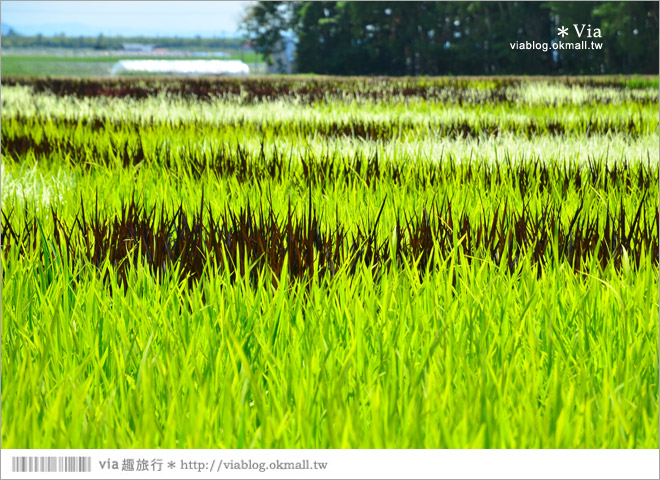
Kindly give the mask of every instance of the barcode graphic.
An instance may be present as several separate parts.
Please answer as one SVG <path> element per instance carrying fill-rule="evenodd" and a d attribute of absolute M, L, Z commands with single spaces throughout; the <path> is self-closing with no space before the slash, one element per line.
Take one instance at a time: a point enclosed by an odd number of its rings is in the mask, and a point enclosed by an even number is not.
<path fill-rule="evenodd" d="M 84 456 L 70 457 L 40 456 L 22 456 L 20 457 L 12 457 L 12 472 L 91 472 L 91 457 L 82 457 Z"/>

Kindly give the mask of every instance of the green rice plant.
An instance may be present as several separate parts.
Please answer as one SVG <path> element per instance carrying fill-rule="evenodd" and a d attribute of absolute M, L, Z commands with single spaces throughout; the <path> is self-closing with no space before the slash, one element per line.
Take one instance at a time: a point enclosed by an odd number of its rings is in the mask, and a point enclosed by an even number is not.
<path fill-rule="evenodd" d="M 524 266 L 516 277 L 510 277 L 488 262 L 456 263 L 451 258 L 421 283 L 413 267 L 382 275 L 376 284 L 366 266 L 350 281 L 341 274 L 331 282 L 274 286 L 262 276 L 231 280 L 228 275 L 210 275 L 198 288 L 188 289 L 170 275 L 159 283 L 139 264 L 129 271 L 129 290 L 105 286 L 97 275 L 83 269 L 84 288 L 75 287 L 60 276 L 52 283 L 41 283 L 31 262 L 4 262 L 3 360 L 8 364 L 2 394 L 7 414 L 2 441 L 26 447 L 259 447 L 543 448 L 652 447 L 657 443 L 657 325 L 651 313 L 658 307 L 656 270 L 647 259 L 633 272 L 581 279 L 559 265 L 538 279 L 534 269 Z"/>
<path fill-rule="evenodd" d="M 13 211 L 3 215 L 2 228 L 5 237 L 3 253 L 16 248 L 23 254 L 41 244 L 44 269 L 51 277 L 55 258 L 62 269 L 62 258 L 79 259 L 98 267 L 109 260 L 119 277 L 119 284 L 128 289 L 127 270 L 140 260 L 149 266 L 156 278 L 162 278 L 174 264 L 178 266 L 181 280 L 199 280 L 207 271 L 205 266 L 224 260 L 232 279 L 245 275 L 247 265 L 260 267 L 251 269 L 256 274 L 266 265 L 276 283 L 285 268 L 290 279 L 334 277 L 346 263 L 352 275 L 363 262 L 377 277 L 394 262 L 416 264 L 420 274 L 424 276 L 433 258 L 447 258 L 458 252 L 457 262 L 490 259 L 495 265 L 508 267 L 509 273 L 514 273 L 526 262 L 536 265 L 539 277 L 547 263 L 566 263 L 577 273 L 594 258 L 604 271 L 610 263 L 616 268 L 637 268 L 647 255 L 655 265 L 658 259 L 658 209 L 647 214 L 648 203 L 644 195 L 635 212 L 627 215 L 622 202 L 619 209 L 600 218 L 587 210 L 582 202 L 566 224 L 561 221 L 560 210 L 545 205 L 532 212 L 525 204 L 519 213 L 505 206 L 491 216 L 471 217 L 467 211 L 453 211 L 448 200 L 442 205 L 433 204 L 409 217 L 407 212 L 397 213 L 392 242 L 378 236 L 378 225 L 386 204 L 385 199 L 372 224 L 355 227 L 338 222 L 328 231 L 322 227 L 312 202 L 310 189 L 308 210 L 296 219 L 290 205 L 286 217 L 278 218 L 271 205 L 253 207 L 248 203 L 246 208 L 235 212 L 228 205 L 219 216 L 202 200 L 196 212 L 188 215 L 181 206 L 171 217 L 164 208 L 147 210 L 137 204 L 135 198 L 122 205 L 121 212 L 109 219 L 96 213 L 88 219 L 81 198 L 81 208 L 70 226 L 62 221 L 55 209 L 51 209 L 52 234 L 47 237 L 37 215 L 30 215 L 20 227 L 12 222 Z M 593 264 L 588 271 L 596 274 Z"/>

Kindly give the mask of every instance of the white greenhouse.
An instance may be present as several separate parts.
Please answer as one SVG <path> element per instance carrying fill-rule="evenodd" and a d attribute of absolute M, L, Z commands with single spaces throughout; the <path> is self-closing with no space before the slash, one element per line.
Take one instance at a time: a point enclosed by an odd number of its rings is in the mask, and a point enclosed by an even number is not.
<path fill-rule="evenodd" d="M 111 74 L 115 75 L 125 73 L 165 74 L 180 75 L 230 75 L 234 76 L 249 75 L 249 66 L 242 61 L 236 60 L 120 60 L 112 67 Z"/>

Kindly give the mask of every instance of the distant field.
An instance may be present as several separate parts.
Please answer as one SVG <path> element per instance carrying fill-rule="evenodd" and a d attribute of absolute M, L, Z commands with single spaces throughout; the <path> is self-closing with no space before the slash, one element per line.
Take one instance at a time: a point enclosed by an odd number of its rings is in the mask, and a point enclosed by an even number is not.
<path fill-rule="evenodd" d="M 118 61 L 132 59 L 176 60 L 180 59 L 189 60 L 198 59 L 241 60 L 247 63 L 255 63 L 260 61 L 260 56 L 253 52 L 247 52 L 242 55 L 238 54 L 232 54 L 225 56 L 150 56 L 77 56 L 54 55 L 50 56 L 38 55 L 14 55 L 3 52 L 1 60 L 1 70 L 2 76 L 20 75 L 25 76 L 102 76 L 109 75 L 114 64 Z"/>
<path fill-rule="evenodd" d="M 15 448 L 658 448 L 658 77 L 470 78 L 380 78 L 272 77 L 177 79 L 112 78 L 92 79 L 15 78 L 2 76 L 2 446 Z"/>

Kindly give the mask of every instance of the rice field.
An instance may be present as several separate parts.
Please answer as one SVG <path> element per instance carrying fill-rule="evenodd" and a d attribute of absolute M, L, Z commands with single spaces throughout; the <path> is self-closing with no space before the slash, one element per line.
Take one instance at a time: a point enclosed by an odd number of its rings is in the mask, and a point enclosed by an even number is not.
<path fill-rule="evenodd" d="M 337 78 L 312 76 L 235 79 L 125 79 L 2 78 L 2 445 L 6 448 L 658 448 L 659 401 L 658 162 L 658 79 L 646 77 Z"/>

